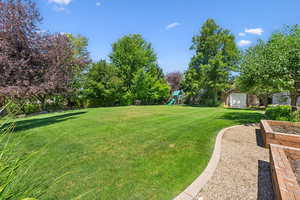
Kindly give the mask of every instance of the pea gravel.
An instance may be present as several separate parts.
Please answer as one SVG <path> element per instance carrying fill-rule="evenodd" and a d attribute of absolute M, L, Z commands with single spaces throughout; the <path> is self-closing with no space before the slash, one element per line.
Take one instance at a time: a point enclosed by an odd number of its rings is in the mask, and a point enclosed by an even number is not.
<path fill-rule="evenodd" d="M 258 125 L 246 125 L 244 126 L 240 126 L 226 131 L 223 137 L 222 142 L 221 159 L 214 174 L 198 195 L 197 199 L 210 200 L 257 200 L 270 200 L 274 199 L 271 180 L 269 160 L 269 151 L 261 146 L 262 143 Z"/>

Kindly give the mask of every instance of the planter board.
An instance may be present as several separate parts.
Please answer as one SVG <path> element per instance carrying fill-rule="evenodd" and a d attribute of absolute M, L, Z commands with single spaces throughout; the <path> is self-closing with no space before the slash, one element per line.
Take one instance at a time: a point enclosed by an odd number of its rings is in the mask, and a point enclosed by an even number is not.
<path fill-rule="evenodd" d="M 274 144 L 270 144 L 270 156 L 271 170 L 273 187 L 276 199 L 277 200 L 300 200 L 300 188 L 295 171 L 293 168 L 291 163 L 297 160 L 300 160 L 300 149 L 296 148 L 283 146 Z"/>
<path fill-rule="evenodd" d="M 264 144 L 264 146 L 268 149 L 270 144 L 277 144 L 292 147 L 300 148 L 300 135 L 294 134 L 289 134 L 285 133 L 277 132 L 272 129 L 272 126 L 287 126 L 300 128 L 300 123 L 297 123 L 282 121 L 262 120 L 261 121 L 260 126 Z"/>

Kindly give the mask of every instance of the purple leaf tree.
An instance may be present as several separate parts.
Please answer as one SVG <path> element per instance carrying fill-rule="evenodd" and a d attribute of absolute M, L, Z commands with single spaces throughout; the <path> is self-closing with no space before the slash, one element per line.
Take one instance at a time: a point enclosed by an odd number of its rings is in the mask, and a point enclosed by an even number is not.
<path fill-rule="evenodd" d="M 58 94 L 62 94 L 70 92 L 70 84 L 77 70 L 85 66 L 89 60 L 85 57 L 77 57 L 73 56 L 73 44 L 67 35 L 63 34 L 56 34 L 42 33 L 38 27 L 42 19 L 35 3 L 30 0 L 0 0 L 0 96 L 8 97 L 16 99 L 20 99 L 36 97 L 43 106 L 48 96 Z"/>

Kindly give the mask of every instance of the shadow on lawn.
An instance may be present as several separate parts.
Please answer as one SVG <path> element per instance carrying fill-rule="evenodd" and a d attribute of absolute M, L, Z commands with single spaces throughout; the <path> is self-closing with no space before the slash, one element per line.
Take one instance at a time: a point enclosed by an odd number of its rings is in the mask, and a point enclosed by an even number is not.
<path fill-rule="evenodd" d="M 263 114 L 255 112 L 227 112 L 229 113 L 225 113 L 219 118 L 222 119 L 229 120 L 237 122 L 240 124 L 258 123 L 263 118 Z"/>
<path fill-rule="evenodd" d="M 49 117 L 33 119 L 16 121 L 15 124 L 14 132 L 16 132 L 28 130 L 34 128 L 50 125 L 55 123 L 59 123 L 68 120 L 77 118 L 74 116 L 77 116 L 85 113 L 87 112 L 76 112 L 74 113 L 70 113 L 53 116 Z M 4 125 L 4 129 L 6 127 L 8 127 L 12 124 L 10 123 Z"/>

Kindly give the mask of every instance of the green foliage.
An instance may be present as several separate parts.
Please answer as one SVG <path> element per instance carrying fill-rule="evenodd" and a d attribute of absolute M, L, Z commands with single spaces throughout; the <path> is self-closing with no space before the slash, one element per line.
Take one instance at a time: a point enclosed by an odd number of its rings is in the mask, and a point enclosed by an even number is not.
<path fill-rule="evenodd" d="M 83 107 L 84 101 L 82 98 L 81 93 L 82 85 L 84 84 L 85 80 L 85 74 L 88 69 L 90 66 L 90 57 L 89 53 L 87 49 L 88 45 L 88 40 L 87 38 L 80 35 L 75 36 L 71 34 L 67 34 L 68 38 L 71 40 L 73 47 L 73 59 L 84 58 L 86 61 L 85 67 L 80 67 L 78 66 L 74 76 L 70 85 L 71 85 L 71 90 L 68 94 L 64 95 L 64 97 L 66 101 L 67 106 L 70 108 L 79 108 Z"/>
<path fill-rule="evenodd" d="M 275 33 L 272 35 L 268 43 L 269 49 L 269 55 L 273 60 L 268 66 L 268 74 L 272 79 L 276 80 L 276 85 L 281 88 L 290 92 L 291 102 L 291 106 L 295 107 L 297 103 L 297 99 L 300 95 L 298 91 L 299 86 L 300 74 L 300 28 L 297 24 L 296 26 L 288 26 L 283 30 L 281 32 Z"/>
<path fill-rule="evenodd" d="M 45 105 L 46 111 L 52 112 L 60 110 L 63 110 L 67 108 L 66 106 L 67 102 L 65 96 L 59 95 L 54 95 L 50 98 L 49 98 Z"/>
<path fill-rule="evenodd" d="M 0 108 L 0 199 L 2 200 L 19 199 L 23 199 L 26 195 L 29 190 L 30 186 L 22 187 L 12 190 L 13 186 L 21 179 L 18 179 L 22 176 L 22 172 L 20 172 L 19 168 L 24 165 L 24 158 L 16 157 L 10 155 L 14 149 L 10 146 L 10 142 L 13 136 L 13 131 L 15 127 L 15 123 L 11 123 L 11 119 L 20 111 L 15 104 L 13 108 L 10 101 L 2 108 Z M 3 113 L 5 109 L 5 115 Z M 24 198 L 27 199 L 32 199 L 30 198 Z"/>
<path fill-rule="evenodd" d="M 291 105 L 296 106 L 297 99 L 300 95 L 296 88 L 299 88 L 300 72 L 300 30 L 299 26 L 287 26 L 286 28 L 279 32 L 273 34 L 266 43 L 259 41 L 257 45 L 247 50 L 244 56 L 240 71 L 241 75 L 239 79 L 239 83 L 244 89 L 260 95 L 267 96 L 275 92 L 282 91 L 289 91 L 291 98 Z"/>
<path fill-rule="evenodd" d="M 125 93 L 124 89 L 123 82 L 118 76 L 117 70 L 115 66 L 109 64 L 104 60 L 102 60 L 97 63 L 93 64 L 89 71 L 87 75 L 86 80 L 84 87 L 83 94 L 87 100 L 87 106 L 90 107 L 105 106 L 122 105 L 126 105 L 127 101 L 122 98 L 126 98 L 131 99 Z"/>
<path fill-rule="evenodd" d="M 29 114 L 38 112 L 42 111 L 40 109 L 40 105 L 36 103 L 29 101 L 21 102 L 13 101 L 15 102 L 10 102 L 6 108 L 6 110 L 10 113 L 14 113 L 16 115 L 25 114 Z"/>
<path fill-rule="evenodd" d="M 291 121 L 296 122 L 300 122 L 300 110 L 295 110 L 297 111 L 293 111 L 291 114 Z"/>
<path fill-rule="evenodd" d="M 66 109 L 66 101 L 65 96 L 57 95 L 53 95 L 44 103 L 43 108 L 41 108 L 42 104 L 35 99 L 28 99 L 17 101 L 12 101 L 6 108 L 7 111 L 16 115 L 20 115 L 24 114 L 27 115 L 35 113 L 38 113 L 45 110 L 51 112 Z"/>
<path fill-rule="evenodd" d="M 137 34 L 127 35 L 121 38 L 116 42 L 112 46 L 112 52 L 109 56 L 111 60 L 113 65 L 117 67 L 119 76 L 124 80 L 124 83 L 127 89 L 130 89 L 132 85 L 132 81 L 135 74 L 139 69 L 143 69 L 146 71 L 151 71 L 152 69 L 157 67 L 157 57 L 150 43 L 146 42 L 141 35 Z"/>
<path fill-rule="evenodd" d="M 300 111 L 292 111 L 292 107 L 287 105 L 275 105 L 277 106 L 272 105 L 267 107 L 265 114 L 267 119 L 271 120 L 288 121 L 292 121 L 299 122 L 300 120 Z"/>
<path fill-rule="evenodd" d="M 257 95 L 266 107 L 268 103 L 268 98 L 272 96 L 272 94 L 280 91 L 280 87 L 276 83 L 277 80 L 272 78 L 268 70 L 266 67 L 274 60 L 270 55 L 270 50 L 267 44 L 260 40 L 256 45 L 247 49 L 243 54 L 241 63 L 239 69 L 240 74 L 236 81 L 236 84 L 240 90 L 246 92 Z"/>
<path fill-rule="evenodd" d="M 71 40 L 73 47 L 73 56 L 76 60 L 78 58 L 85 57 L 87 61 L 88 60 L 90 59 L 89 57 L 89 53 L 87 49 L 88 44 L 88 40 L 87 38 L 80 35 L 74 36 L 71 34 L 67 34 L 67 37 Z"/>
<path fill-rule="evenodd" d="M 10 200 L 14 199 L 21 200 L 36 200 L 43 195 L 46 194 L 51 186 L 57 184 L 61 177 L 65 177 L 66 173 L 62 173 L 54 177 L 52 175 L 45 172 L 41 166 L 44 164 L 38 161 L 50 152 L 46 152 L 47 146 L 44 141 L 39 143 L 31 143 L 30 146 L 31 149 L 25 152 L 20 148 L 27 138 L 24 134 L 19 135 L 15 133 L 19 130 L 18 120 L 14 120 L 16 113 L 19 113 L 20 107 L 18 109 L 18 104 L 15 104 L 14 107 L 10 107 L 13 102 L 9 102 L 2 108 L 0 108 L 0 200 Z M 39 178 L 27 185 L 27 181 L 32 179 L 32 175 L 37 168 L 42 169 L 42 173 L 38 175 L 44 179 Z M 35 146 L 35 150 L 31 148 Z M 25 126 L 31 125 L 30 123 Z M 47 166 L 50 163 L 46 163 Z M 27 198 L 29 197 L 35 197 L 33 198 Z"/>
<path fill-rule="evenodd" d="M 185 72 L 183 81 L 182 82 L 182 88 L 186 95 L 186 103 L 190 104 L 194 104 L 197 103 L 197 97 L 201 92 L 202 86 L 199 80 L 201 79 L 200 75 L 195 68 L 190 68 L 189 70 Z"/>
<path fill-rule="evenodd" d="M 26 114 L 36 113 L 40 111 L 40 106 L 37 104 L 32 103 L 28 103 L 23 105 L 25 107 L 23 108 L 25 113 Z"/>
<path fill-rule="evenodd" d="M 4 142 L 1 136 L 0 139 L 0 161 L 0 199 L 5 199 L 11 198 L 11 196 L 12 194 L 9 195 L 5 194 L 7 188 L 11 182 L 12 180 L 12 175 L 14 171 L 14 169 L 10 168 L 5 159 L 4 158 L 5 148 L 3 144 L 1 144 L 2 143 Z M 9 103 L 2 108 L 1 106 L 0 111 L 0 136 L 6 134 L 10 133 L 13 129 L 13 125 L 4 128 L 4 125 L 7 121 L 7 119 L 3 119 L 4 113 L 3 115 L 4 110 L 6 110 L 9 105 Z"/>
<path fill-rule="evenodd" d="M 140 100 L 144 104 L 159 104 L 164 102 L 169 96 L 169 87 L 164 77 L 162 70 L 158 67 L 156 55 L 150 44 L 143 39 L 141 35 L 128 35 L 123 37 L 113 44 L 112 53 L 110 54 L 111 64 L 103 60 L 92 65 L 85 78 L 84 90 L 82 91 L 83 95 L 87 100 L 87 107 L 105 106 L 126 105 L 132 105 L 136 100 Z"/>
<path fill-rule="evenodd" d="M 193 43 L 190 49 L 195 51 L 195 55 L 192 57 L 189 68 L 185 74 L 185 77 L 183 83 L 183 87 L 185 92 L 190 98 L 191 103 L 200 103 L 195 101 L 195 100 L 201 91 L 206 94 L 201 97 L 207 99 L 208 104 L 215 105 L 221 100 L 221 94 L 230 88 L 230 83 L 232 79 L 231 72 L 237 70 L 237 63 L 239 55 L 239 52 L 234 41 L 234 36 L 229 31 L 218 26 L 213 19 L 208 19 L 201 28 L 199 35 L 193 36 Z"/>
<path fill-rule="evenodd" d="M 159 77 L 151 75 L 149 72 L 144 71 L 144 69 L 140 69 L 135 75 L 133 79 L 133 91 L 134 97 L 136 100 L 140 100 L 142 104 L 160 104 L 162 103 L 169 97 L 170 93 L 170 89 L 165 79 L 159 79 Z"/>

